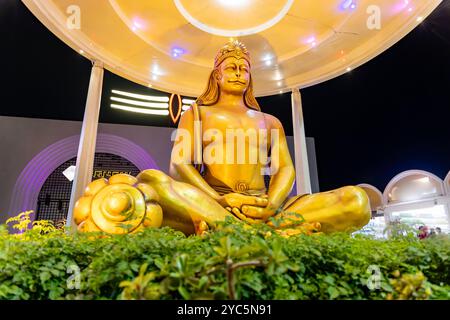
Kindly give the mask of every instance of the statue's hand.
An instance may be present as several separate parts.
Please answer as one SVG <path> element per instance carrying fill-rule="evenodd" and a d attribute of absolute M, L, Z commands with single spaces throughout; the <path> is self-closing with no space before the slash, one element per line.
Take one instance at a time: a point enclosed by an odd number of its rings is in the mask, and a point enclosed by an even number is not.
<path fill-rule="evenodd" d="M 244 195 L 237 193 L 229 193 L 221 197 L 218 201 L 223 207 L 241 208 L 245 205 L 248 205 L 256 207 L 266 207 L 268 204 L 268 200 L 266 196 L 261 197 Z"/>
<path fill-rule="evenodd" d="M 254 219 L 260 219 L 264 221 L 268 219 L 276 213 L 276 208 L 270 207 L 272 206 L 261 207 L 249 205 L 243 205 L 241 208 L 241 213 L 247 217 Z"/>

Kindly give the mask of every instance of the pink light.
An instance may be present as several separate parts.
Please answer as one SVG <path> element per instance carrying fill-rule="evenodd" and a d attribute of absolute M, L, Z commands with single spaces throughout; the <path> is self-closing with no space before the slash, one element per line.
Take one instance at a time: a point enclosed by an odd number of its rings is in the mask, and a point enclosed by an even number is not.
<path fill-rule="evenodd" d="M 405 10 L 407 10 L 407 12 L 411 12 L 412 11 L 412 7 L 408 6 L 410 5 L 410 1 L 408 0 L 402 0 L 393 5 L 392 12 L 392 14 L 397 14 Z"/>
<path fill-rule="evenodd" d="M 139 30 L 143 30 L 147 28 L 147 24 L 146 21 L 138 17 L 136 17 L 132 19 L 132 30 L 135 31 Z"/>
<path fill-rule="evenodd" d="M 310 37 L 306 40 L 307 45 L 308 44 L 312 44 L 314 47 L 316 44 L 316 40 L 314 36 L 312 36 Z"/>

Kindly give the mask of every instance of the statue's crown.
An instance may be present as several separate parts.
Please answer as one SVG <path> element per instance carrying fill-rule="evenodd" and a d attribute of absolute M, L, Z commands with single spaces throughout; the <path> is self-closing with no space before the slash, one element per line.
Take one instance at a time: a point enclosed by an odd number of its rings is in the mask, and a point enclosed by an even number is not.
<path fill-rule="evenodd" d="M 247 49 L 243 43 L 237 40 L 230 40 L 226 45 L 221 48 L 216 56 L 215 61 L 215 67 L 218 67 L 227 57 L 244 58 L 250 65 L 250 58 L 249 53 Z"/>

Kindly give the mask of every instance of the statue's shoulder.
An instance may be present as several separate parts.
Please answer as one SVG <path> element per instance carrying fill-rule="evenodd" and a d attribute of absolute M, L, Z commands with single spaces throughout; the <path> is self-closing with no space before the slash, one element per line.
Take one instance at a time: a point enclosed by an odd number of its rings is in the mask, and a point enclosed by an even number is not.
<path fill-rule="evenodd" d="M 276 117 L 270 114 L 260 111 L 260 113 L 264 116 L 266 124 L 267 125 L 271 128 L 282 128 L 282 125 L 280 120 Z"/>

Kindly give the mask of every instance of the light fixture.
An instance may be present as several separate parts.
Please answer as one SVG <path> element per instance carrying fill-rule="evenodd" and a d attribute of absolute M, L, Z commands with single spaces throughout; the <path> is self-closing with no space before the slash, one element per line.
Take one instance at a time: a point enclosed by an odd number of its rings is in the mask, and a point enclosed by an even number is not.
<path fill-rule="evenodd" d="M 80 49 L 79 52 L 80 54 L 84 54 L 84 50 Z"/>
<path fill-rule="evenodd" d="M 150 83 L 149 85 L 148 83 L 148 87 L 151 88 L 154 86 Z"/>
<path fill-rule="evenodd" d="M 273 56 L 270 54 L 266 54 L 263 58 L 263 60 L 266 66 L 271 66 L 272 64 Z"/>
<path fill-rule="evenodd" d="M 112 93 L 132 98 L 149 101 L 156 102 L 169 102 L 169 97 L 165 96 L 154 96 L 144 95 L 132 93 L 116 90 L 112 90 Z"/>
<path fill-rule="evenodd" d="M 196 101 L 197 100 L 184 98 L 183 100 L 182 98 L 182 103 L 186 105 L 190 105 Z"/>
<path fill-rule="evenodd" d="M 229 7 L 243 7 L 248 5 L 249 1 L 247 0 L 217 0 L 218 2 L 224 6 Z"/>
<path fill-rule="evenodd" d="M 150 108 L 167 109 L 169 105 L 168 103 L 156 102 L 146 102 L 128 99 L 121 98 L 115 97 L 111 97 L 112 102 L 113 101 L 127 104 L 137 106 Z"/>
<path fill-rule="evenodd" d="M 423 17 L 421 16 L 419 16 L 416 21 L 419 22 L 421 22 L 423 19 Z"/>
<path fill-rule="evenodd" d="M 73 181 L 75 176 L 76 166 L 72 165 L 67 168 L 62 172 L 65 177 L 70 181 Z"/>
<path fill-rule="evenodd" d="M 353 69 L 351 67 L 347 67 L 346 70 L 348 72 L 349 72 Z"/>
<path fill-rule="evenodd" d="M 280 82 L 279 80 L 277 83 L 278 86 L 281 86 L 282 84 L 281 80 Z"/>
<path fill-rule="evenodd" d="M 423 177 L 416 180 L 420 182 L 423 183 L 430 183 L 430 181 L 429 177 Z"/>
<path fill-rule="evenodd" d="M 258 33 L 270 28 L 282 20 L 287 14 L 291 8 L 295 0 L 286 0 L 282 8 L 271 18 L 265 22 L 252 27 L 244 29 L 224 29 L 211 26 L 195 17 L 186 9 L 181 0 L 174 0 L 173 2 L 180 13 L 188 22 L 197 28 L 205 32 L 219 36 L 226 37 L 240 37 Z M 249 3 L 249 0 L 216 0 L 220 3 L 228 7 L 241 7 Z"/>
<path fill-rule="evenodd" d="M 356 3 L 352 0 L 345 0 L 341 2 L 340 8 L 343 10 L 352 9 L 352 10 L 356 8 Z"/>
<path fill-rule="evenodd" d="M 187 52 L 182 48 L 178 47 L 175 47 L 171 49 L 171 53 L 172 57 L 177 58 L 181 56 Z"/>
<path fill-rule="evenodd" d="M 111 104 L 111 108 L 138 113 L 156 115 L 162 115 L 166 116 L 169 115 L 169 111 L 167 110 L 157 110 L 138 108 L 134 107 L 122 106 L 124 105 Z"/>

